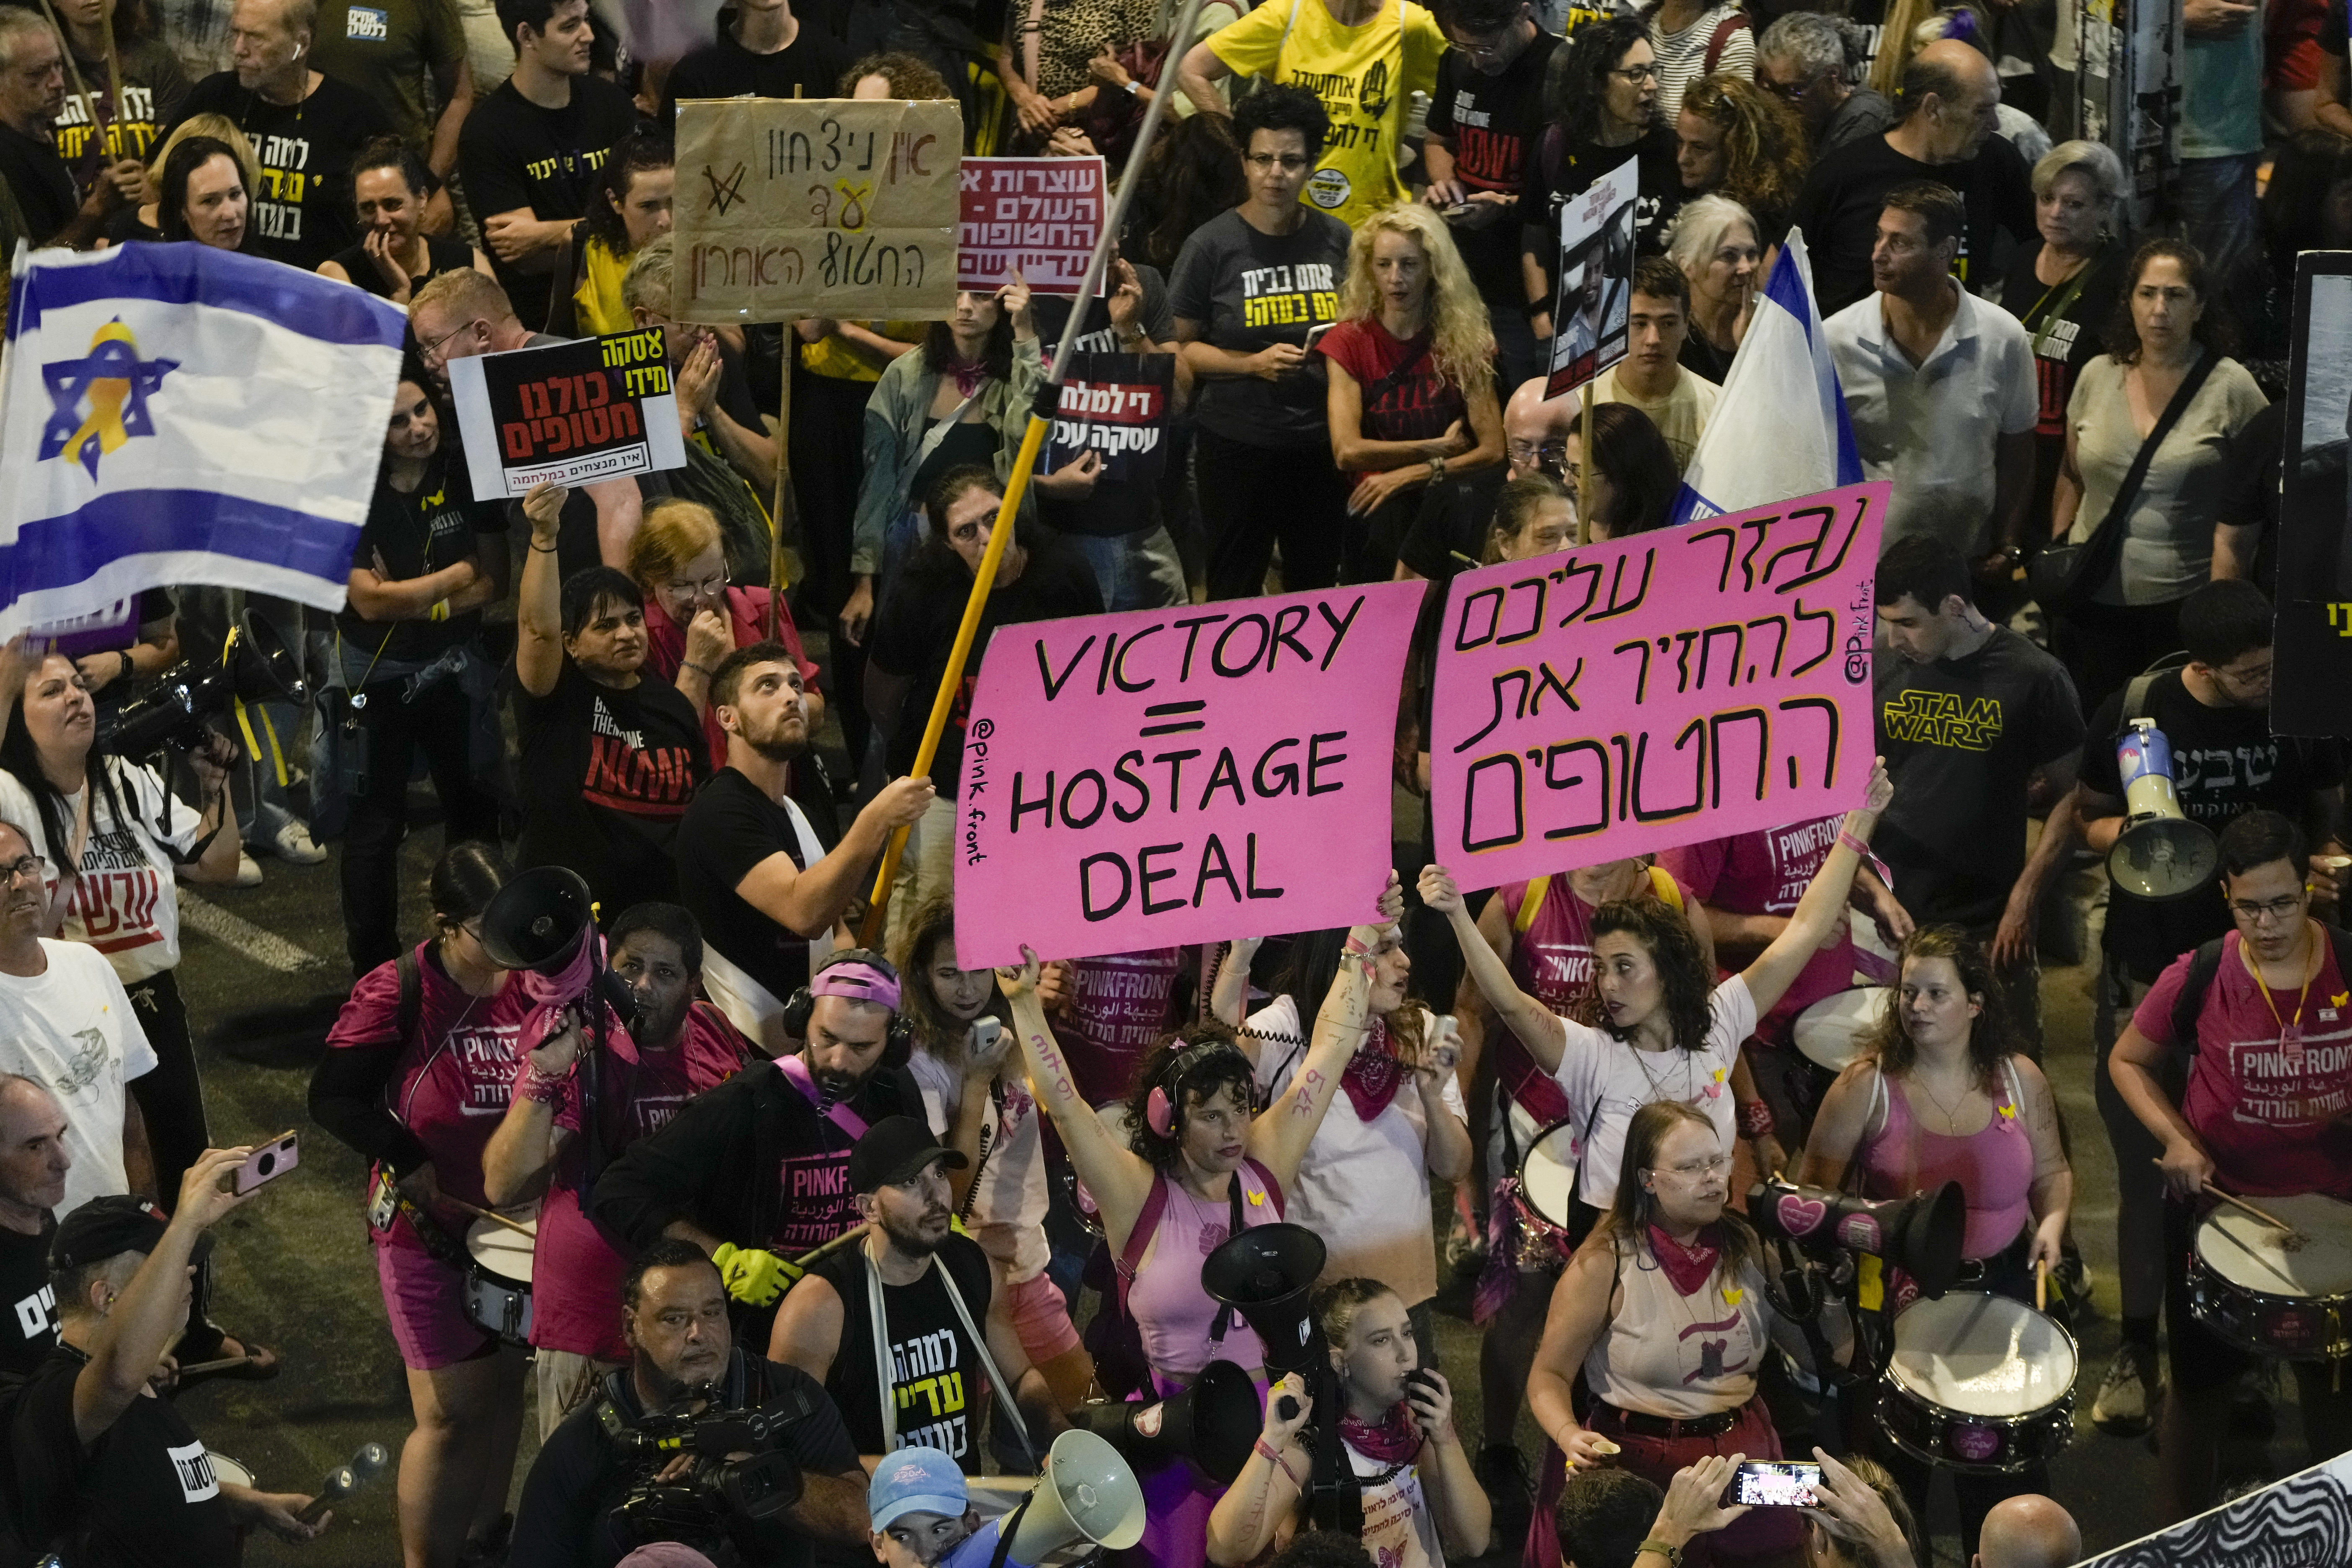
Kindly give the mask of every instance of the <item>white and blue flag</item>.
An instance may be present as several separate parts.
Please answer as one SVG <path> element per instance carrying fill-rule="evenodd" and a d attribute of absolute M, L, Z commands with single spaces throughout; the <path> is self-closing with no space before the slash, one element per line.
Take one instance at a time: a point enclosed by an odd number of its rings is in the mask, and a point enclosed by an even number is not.
<path fill-rule="evenodd" d="M 1725 381 L 1720 397 L 1693 453 L 1670 519 L 1677 523 L 1742 510 L 1863 481 L 1864 476 L 1815 298 L 1802 235 L 1790 229 Z"/>
<path fill-rule="evenodd" d="M 201 583 L 237 587 L 339 610 L 357 539 L 369 508 L 395 392 L 405 318 L 397 309 L 354 287 L 253 257 L 184 243 L 127 245 L 92 255 L 18 249 L 0 395 L 0 638 L 102 610 L 145 588 Z"/>

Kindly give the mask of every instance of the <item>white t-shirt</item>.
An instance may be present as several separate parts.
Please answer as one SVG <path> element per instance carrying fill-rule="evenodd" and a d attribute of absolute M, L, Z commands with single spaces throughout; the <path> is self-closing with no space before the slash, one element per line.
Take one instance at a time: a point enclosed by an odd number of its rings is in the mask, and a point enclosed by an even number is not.
<path fill-rule="evenodd" d="M 1019 1074 L 1001 1079 L 994 1099 L 995 1114 L 982 1137 L 981 1167 L 975 1180 L 968 1220 L 971 1237 L 1003 1269 L 1007 1284 L 1022 1284 L 1041 1275 L 1051 1258 L 1043 1226 L 1050 1194 L 1044 1157 L 1039 1110 Z M 919 1047 L 910 1055 L 909 1069 L 917 1079 L 935 1136 L 945 1139 L 962 1094 L 962 1077 Z"/>
<path fill-rule="evenodd" d="M 1287 1218 L 1321 1235 L 1328 1249 L 1324 1279 L 1370 1278 L 1389 1284 L 1408 1306 L 1417 1305 L 1437 1293 L 1436 1259 L 1430 1219 L 1430 1189 L 1426 1162 L 1426 1121 L 1420 1092 L 1409 1079 L 1372 1121 L 1362 1121 L 1343 1088 L 1338 1092 L 1312 1140 L 1287 1196 Z M 1285 994 L 1249 1017 L 1246 1027 L 1259 1035 L 1288 1037 L 1256 1039 L 1256 1079 L 1262 1091 L 1276 1101 L 1287 1091 L 1306 1054 L 1295 1003 Z M 1450 1078 L 1443 1089 L 1443 1101 L 1449 1113 L 1466 1123 L 1466 1106 L 1456 1082 Z"/>
<path fill-rule="evenodd" d="M 46 1084 L 59 1100 L 68 1122 L 65 1142 L 72 1162 L 57 1215 L 60 1219 L 93 1197 L 125 1194 L 130 1189 L 121 1152 L 127 1083 L 156 1068 L 157 1060 L 121 980 L 103 956 L 81 942 L 41 940 L 48 967 L 37 978 L 0 974 L 0 1068 Z"/>
<path fill-rule="evenodd" d="M 174 866 L 192 851 L 198 837 L 199 813 L 175 797 L 170 798 L 166 830 L 166 795 L 160 778 L 147 767 L 107 758 L 127 820 L 116 821 L 104 789 L 89 794 L 89 826 L 80 862 L 81 875 L 72 892 L 61 934 L 66 940 L 87 944 L 106 956 L 125 985 L 175 967 L 181 957 Z M 48 845 L 34 796 L 15 774 L 0 769 L 0 816 L 24 827 L 35 851 L 47 862 L 46 883 L 53 899 L 66 875 L 69 846 Z M 69 834 L 81 811 L 82 795 L 65 797 L 63 816 Z"/>
<path fill-rule="evenodd" d="M 1408 1466 L 1380 1485 L 1363 1489 L 1360 1494 L 1363 1515 L 1362 1538 L 1369 1558 L 1381 1568 L 1445 1568 L 1445 1556 L 1416 1466 Z M 1391 1468 L 1342 1443 L 1355 1475 L 1360 1478 L 1378 1476 Z"/>
<path fill-rule="evenodd" d="M 1593 1122 L 1580 1158 L 1578 1196 L 1583 1202 L 1605 1209 L 1614 1199 L 1630 1119 L 1644 1103 L 1674 1099 L 1704 1110 L 1714 1123 L 1725 1151 L 1729 1152 L 1735 1137 L 1735 1099 L 1729 1080 L 1741 1042 L 1755 1031 L 1758 1012 L 1743 976 L 1734 976 L 1717 986 L 1709 1000 L 1710 1024 L 1702 1047 L 1696 1051 L 1643 1052 L 1597 1028 L 1562 1018 L 1564 1047 L 1560 1066 L 1553 1076 L 1569 1096 L 1576 1126 Z"/>

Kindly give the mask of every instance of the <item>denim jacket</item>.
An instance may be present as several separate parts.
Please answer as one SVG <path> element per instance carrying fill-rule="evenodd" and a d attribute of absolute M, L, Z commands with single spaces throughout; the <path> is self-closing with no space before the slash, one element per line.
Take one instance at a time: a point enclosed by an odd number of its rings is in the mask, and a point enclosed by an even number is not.
<path fill-rule="evenodd" d="M 881 568 L 887 529 L 911 503 L 908 494 L 940 377 L 928 369 L 920 348 L 895 358 L 883 371 L 866 410 L 864 426 L 864 474 L 855 514 L 851 570 L 856 575 L 876 575 Z M 982 388 L 978 406 L 984 421 L 995 426 L 1001 437 L 995 465 L 1000 479 L 1009 477 L 1026 427 L 1030 407 L 1045 376 L 1039 342 L 1034 338 L 1015 342 L 1010 382 L 991 381 Z M 1035 521 L 1034 494 L 1024 500 L 1023 521 Z"/>

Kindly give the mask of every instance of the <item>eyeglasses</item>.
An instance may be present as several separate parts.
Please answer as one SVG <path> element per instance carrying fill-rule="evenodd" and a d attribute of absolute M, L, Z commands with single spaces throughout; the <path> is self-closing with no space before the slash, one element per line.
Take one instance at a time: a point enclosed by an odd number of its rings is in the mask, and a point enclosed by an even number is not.
<path fill-rule="evenodd" d="M 483 320 L 476 317 L 466 321 L 441 336 L 420 345 L 420 358 L 429 363 L 440 363 L 440 352 L 443 346 L 457 336 L 467 331 Z"/>
<path fill-rule="evenodd" d="M 0 872 L 4 872 L 6 884 L 12 884 L 20 879 L 27 879 L 37 882 L 42 878 L 47 863 L 39 855 L 28 854 L 0 867 Z"/>
<path fill-rule="evenodd" d="M 1565 461 L 1567 448 L 1564 442 L 1535 443 L 1523 440 L 1507 441 L 1507 451 L 1511 463 L 1525 468 L 1539 465 L 1556 469 Z"/>
<path fill-rule="evenodd" d="M 1707 1177 L 1727 1173 L 1734 1163 L 1729 1155 L 1720 1154 L 1703 1161 L 1692 1162 L 1674 1166 L 1657 1168 L 1684 1181 L 1696 1183 Z"/>
<path fill-rule="evenodd" d="M 674 579 L 667 586 L 666 591 L 682 599 L 702 599 L 718 597 L 727 586 L 726 574 L 721 574 L 697 580 Z"/>
<path fill-rule="evenodd" d="M 1244 160 L 1246 164 L 1262 174 L 1278 169 L 1286 174 L 1305 168 L 1308 162 L 1304 156 L 1265 153 L 1245 155 Z"/>
<path fill-rule="evenodd" d="M 1635 85 L 1661 79 L 1661 69 L 1655 63 L 1613 69 L 1607 73 Z"/>
<path fill-rule="evenodd" d="M 2305 906 L 2305 899 L 2300 895 L 2284 897 L 2263 902 L 2230 900 L 2230 909 L 2236 917 L 2259 924 L 2264 921 L 2284 921 L 2295 916 Z"/>
<path fill-rule="evenodd" d="M 1811 79 L 1791 83 L 1771 80 L 1759 73 L 1756 79 L 1756 85 L 1791 104 L 1799 103 L 1807 94 L 1814 83 Z"/>

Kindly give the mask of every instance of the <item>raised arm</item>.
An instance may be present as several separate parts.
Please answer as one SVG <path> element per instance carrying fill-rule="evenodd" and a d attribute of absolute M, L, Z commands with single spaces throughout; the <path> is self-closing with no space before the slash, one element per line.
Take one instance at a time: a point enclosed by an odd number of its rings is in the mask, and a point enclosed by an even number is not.
<path fill-rule="evenodd" d="M 1380 923 L 1360 923 L 1349 930 L 1333 982 L 1313 1024 L 1307 1054 L 1291 1089 L 1253 1121 L 1247 1142 L 1250 1154 L 1265 1164 L 1286 1188 L 1292 1185 L 1307 1149 L 1335 1096 L 1347 1064 L 1365 1038 L 1374 968 L 1372 951 L 1391 931 L 1402 909 L 1402 888 L 1392 871 L 1379 902 Z"/>
<path fill-rule="evenodd" d="M 1121 1253 L 1150 1193 L 1155 1174 L 1150 1163 L 1117 1142 L 1079 1091 L 1072 1070 L 1048 1024 L 1036 990 L 1043 966 L 1033 948 L 1023 946 L 1024 965 L 996 970 L 1001 991 L 1010 1005 L 1033 1095 L 1055 1122 L 1076 1173 L 1097 1202 L 1113 1255 Z"/>
<path fill-rule="evenodd" d="M 1510 1029 L 1546 1074 L 1558 1071 L 1565 1048 L 1565 1037 L 1559 1020 L 1541 1002 L 1519 989 L 1503 961 L 1469 916 L 1465 903 L 1450 873 L 1433 862 L 1421 872 L 1418 890 L 1423 904 L 1447 920 L 1465 957 L 1466 973 L 1506 1027 Z M 1489 900 L 1489 910 L 1499 900 Z"/>
<path fill-rule="evenodd" d="M 562 510 L 569 492 L 562 487 L 544 483 L 533 489 L 524 500 L 523 510 L 531 528 L 517 608 L 516 672 L 519 684 L 533 697 L 544 697 L 552 691 L 561 676 L 564 655 L 561 626 L 561 572 L 556 554 Z"/>
<path fill-rule="evenodd" d="M 1846 814 L 1836 839 L 1782 931 L 1742 973 L 1759 1016 L 1769 1012 L 1794 982 L 1817 951 L 1833 941 L 1839 932 L 1865 845 L 1895 792 L 1882 758 L 1874 766 L 1863 806 Z"/>
<path fill-rule="evenodd" d="M 517 1203 L 542 1188 L 571 1133 L 555 1125 L 554 1115 L 565 1080 L 581 1053 L 583 1041 L 576 1016 L 566 1010 L 562 1028 L 547 1033 L 527 1051 L 527 1066 L 511 1096 L 509 1110 L 483 1152 L 482 1163 L 485 1194 L 494 1207 Z M 525 1024 L 526 1032 L 543 1025 L 544 1015 Z"/>

